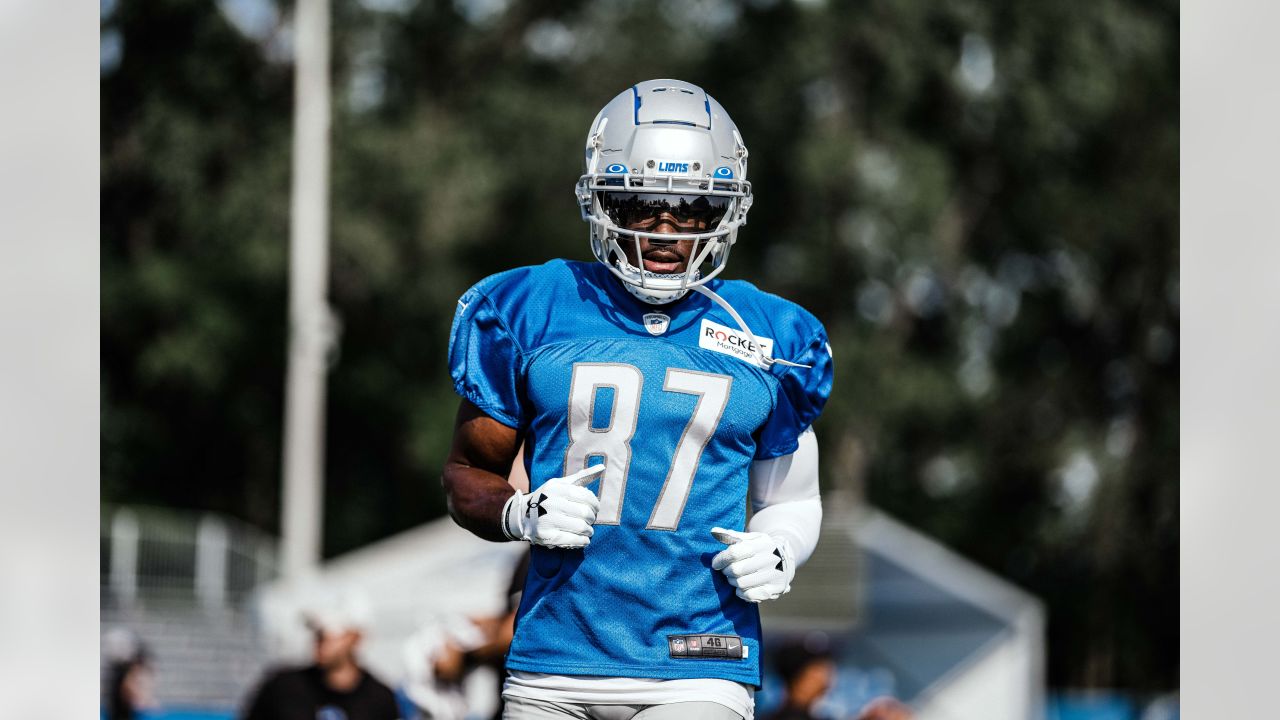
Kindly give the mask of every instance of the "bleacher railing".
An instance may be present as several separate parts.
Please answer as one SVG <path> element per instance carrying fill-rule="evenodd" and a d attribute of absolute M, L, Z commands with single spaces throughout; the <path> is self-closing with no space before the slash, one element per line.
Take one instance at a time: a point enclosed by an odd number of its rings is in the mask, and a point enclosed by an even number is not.
<path fill-rule="evenodd" d="M 156 604 L 203 607 L 212 610 L 241 608 L 256 587 L 276 577 L 278 572 L 278 544 L 275 538 L 248 524 L 216 514 L 187 512 L 148 507 L 103 505 L 101 525 L 101 577 L 103 606 L 121 609 Z"/>

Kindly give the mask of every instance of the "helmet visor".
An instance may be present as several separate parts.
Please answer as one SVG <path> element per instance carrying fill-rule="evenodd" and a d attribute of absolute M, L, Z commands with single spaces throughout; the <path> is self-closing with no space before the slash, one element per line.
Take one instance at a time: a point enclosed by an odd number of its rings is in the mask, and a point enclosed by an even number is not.
<path fill-rule="evenodd" d="M 663 224 L 671 224 L 682 232 L 692 233 L 703 232 L 715 229 L 728 211 L 732 198 L 723 196 L 693 195 L 602 191 L 598 193 L 601 207 L 611 220 L 620 227 L 634 230 L 651 231 Z"/>

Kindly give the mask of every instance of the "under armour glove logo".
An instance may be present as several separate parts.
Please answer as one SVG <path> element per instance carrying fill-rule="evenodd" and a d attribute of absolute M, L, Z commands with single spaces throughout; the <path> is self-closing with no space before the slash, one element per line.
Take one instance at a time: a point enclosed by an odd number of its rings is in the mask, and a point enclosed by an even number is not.
<path fill-rule="evenodd" d="M 714 527 L 711 532 L 714 537 L 729 546 L 712 559 L 712 568 L 722 572 L 739 597 L 749 602 L 758 603 L 762 601 L 776 599 L 790 590 L 789 584 L 795 573 L 795 568 L 791 552 L 786 540 L 763 532 L 741 532 Z"/>
<path fill-rule="evenodd" d="M 526 511 L 526 517 L 531 517 L 534 509 L 537 508 L 537 513 L 538 517 L 546 515 L 548 511 L 542 504 L 542 502 L 547 496 L 543 494 L 539 494 L 536 498 L 532 497 L 528 500 Z"/>
<path fill-rule="evenodd" d="M 505 535 L 512 540 L 525 540 L 533 544 L 559 548 L 581 548 L 589 544 L 599 504 L 596 494 L 585 487 L 606 469 L 604 465 L 598 464 L 567 477 L 550 479 L 529 495 L 517 491 L 504 506 L 501 526 Z"/>

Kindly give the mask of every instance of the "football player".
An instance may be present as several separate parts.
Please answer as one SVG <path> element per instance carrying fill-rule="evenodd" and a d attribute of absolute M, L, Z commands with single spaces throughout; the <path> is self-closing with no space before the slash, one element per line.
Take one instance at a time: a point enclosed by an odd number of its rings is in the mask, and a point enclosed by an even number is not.
<path fill-rule="evenodd" d="M 726 111 L 700 87 L 676 80 L 652 80 L 629 87 L 606 105 L 591 124 L 576 192 L 596 262 L 556 261 L 501 273 L 479 282 L 459 299 L 449 348 L 452 379 L 462 400 L 443 480 L 453 518 L 484 539 L 530 542 L 532 558 L 507 664 L 506 718 L 750 718 L 762 670 L 758 603 L 778 598 L 816 545 L 821 516 L 814 423 L 832 388 L 832 360 L 824 326 L 803 308 L 742 282 L 719 278 L 752 202 L 745 143 Z M 506 478 L 522 442 L 530 492 L 515 491 Z M 755 511 L 747 522 L 747 497 Z"/>

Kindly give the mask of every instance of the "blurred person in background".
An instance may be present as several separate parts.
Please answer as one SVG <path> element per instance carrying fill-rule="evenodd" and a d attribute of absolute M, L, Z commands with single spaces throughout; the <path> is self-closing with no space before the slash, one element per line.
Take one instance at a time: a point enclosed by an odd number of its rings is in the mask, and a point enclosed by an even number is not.
<path fill-rule="evenodd" d="M 314 635 L 313 664 L 307 667 L 278 670 L 268 676 L 254 694 L 243 716 L 244 720 L 399 720 L 400 714 L 393 691 L 359 665 L 358 650 L 369 621 L 367 606 L 351 596 L 335 602 L 319 606 L 304 613 L 304 621 Z"/>
<path fill-rule="evenodd" d="M 804 639 L 786 642 L 774 656 L 775 667 L 783 682 L 786 695 L 782 705 L 767 716 L 763 720 L 816 720 L 829 716 L 820 711 L 821 702 L 831 691 L 835 683 L 837 666 L 825 635 L 815 634 Z M 868 701 L 858 713 L 857 720 L 911 720 L 914 716 L 909 706 L 891 697 L 883 696 Z"/>
<path fill-rule="evenodd" d="M 103 652 L 108 662 L 107 679 L 107 720 L 134 720 L 143 716 L 144 711 L 157 707 L 154 698 L 154 673 L 148 651 L 136 634 L 123 628 L 116 628 L 107 632 L 102 640 Z"/>
<path fill-rule="evenodd" d="M 406 642 L 405 655 L 407 672 L 403 688 L 405 697 L 414 707 L 410 719 L 447 720 L 469 716 L 463 685 L 468 674 L 481 667 L 490 667 L 499 678 L 493 720 L 501 719 L 505 703 L 501 696 L 501 680 L 504 676 L 505 659 L 513 636 L 515 618 L 529 565 L 529 553 L 522 554 L 516 563 L 507 589 L 505 610 L 497 615 L 468 618 L 463 622 L 448 626 L 430 624 L 421 628 Z"/>
<path fill-rule="evenodd" d="M 597 263 L 559 260 L 494 275 L 459 298 L 450 345 L 451 374 L 461 401 L 443 481 L 454 521 L 482 538 L 530 542 L 533 551 L 507 663 L 504 718 L 751 718 L 760 677 L 760 602 L 779 598 L 816 545 L 822 510 L 818 492 L 817 443 L 812 428 L 832 389 L 832 359 L 823 324 L 801 307 L 742 282 L 718 279 L 751 203 L 745 143 L 726 111 L 700 87 L 674 80 L 652 80 L 628 88 L 606 105 L 591 124 L 577 196 Z M 513 490 L 506 476 L 525 438 L 531 492 Z M 747 497 L 757 511 L 747 524 Z"/>
<path fill-rule="evenodd" d="M 490 667 L 499 679 L 493 720 L 499 720 L 503 715 L 502 680 L 505 676 L 505 660 L 513 636 L 515 619 L 529 570 L 530 552 L 522 552 L 514 565 L 505 593 L 504 611 L 497 615 L 466 619 L 452 628 L 427 625 L 419 629 L 405 644 L 406 675 L 402 687 L 404 697 L 410 706 L 406 714 L 409 720 L 432 720 L 466 716 L 468 712 L 462 686 L 468 672 L 481 667 Z M 508 474 L 508 482 L 517 492 L 528 493 L 529 481 L 524 465 L 524 447 L 521 446 Z"/>
<path fill-rule="evenodd" d="M 836 668 L 830 651 L 825 648 L 812 650 L 802 642 L 792 642 L 783 646 L 775 655 L 775 664 L 784 684 L 786 696 L 782 706 L 767 716 L 766 720 L 810 720 L 817 717 L 813 712 L 815 705 L 831 688 L 834 680 Z"/>
<path fill-rule="evenodd" d="M 403 653 L 405 668 L 405 676 L 400 689 L 406 704 L 405 715 L 408 720 L 461 720 L 469 714 L 464 682 L 470 668 L 468 657 L 471 650 L 486 642 L 483 624 L 471 618 L 437 618 L 423 624 L 405 641 Z"/>

